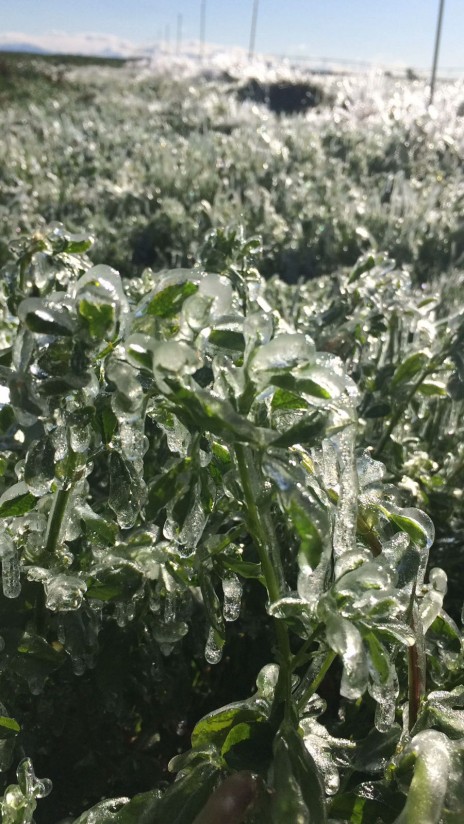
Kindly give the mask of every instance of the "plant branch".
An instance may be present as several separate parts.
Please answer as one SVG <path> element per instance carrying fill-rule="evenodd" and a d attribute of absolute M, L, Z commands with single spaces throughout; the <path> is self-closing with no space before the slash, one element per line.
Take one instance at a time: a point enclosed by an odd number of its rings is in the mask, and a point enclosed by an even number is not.
<path fill-rule="evenodd" d="M 266 585 L 271 603 L 278 601 L 282 594 L 283 576 L 279 552 L 269 512 L 265 509 L 259 510 L 254 493 L 253 475 L 255 471 L 255 463 L 256 459 L 252 452 L 241 444 L 236 444 L 235 449 L 236 457 L 247 509 L 248 525 L 256 545 Z M 275 618 L 275 628 L 278 648 L 281 661 L 278 687 L 283 691 L 286 715 L 290 710 L 291 702 L 291 652 L 287 627 L 281 619 Z"/>
<path fill-rule="evenodd" d="M 336 657 L 336 652 L 329 650 L 321 668 L 317 674 L 300 697 L 298 701 L 298 707 L 299 711 L 303 710 L 311 697 L 316 691 L 320 685 Z"/>

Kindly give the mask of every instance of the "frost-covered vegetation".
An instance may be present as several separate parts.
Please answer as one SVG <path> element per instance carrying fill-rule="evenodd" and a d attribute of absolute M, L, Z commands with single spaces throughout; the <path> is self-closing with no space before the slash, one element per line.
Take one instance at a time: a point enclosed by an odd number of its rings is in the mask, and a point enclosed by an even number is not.
<path fill-rule="evenodd" d="M 313 824 L 457 824 L 464 816 L 464 664 L 461 626 L 464 451 L 459 429 L 464 399 L 464 311 L 460 215 L 462 146 L 459 86 L 442 86 L 435 109 L 426 110 L 424 86 L 384 78 L 295 77 L 316 105 L 294 115 L 271 112 L 270 83 L 284 81 L 269 74 L 258 83 L 232 73 L 202 80 L 186 71 L 175 79 L 144 68 L 47 64 L 33 71 L 19 62 L 0 89 L 9 136 L 2 151 L 0 204 L 3 226 L 0 341 L 1 437 L 0 762 L 3 778 L 2 823 L 149 824 Z"/>

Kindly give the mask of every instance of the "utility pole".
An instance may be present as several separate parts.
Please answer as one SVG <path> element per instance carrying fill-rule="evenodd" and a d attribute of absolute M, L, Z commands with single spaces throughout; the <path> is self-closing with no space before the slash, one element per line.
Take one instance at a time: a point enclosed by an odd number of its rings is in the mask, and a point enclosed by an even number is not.
<path fill-rule="evenodd" d="M 252 18 L 250 34 L 249 49 L 249 53 L 248 55 L 249 59 L 252 59 L 254 55 L 256 35 L 256 30 L 259 4 L 259 0 L 254 0 L 253 5 Z"/>
<path fill-rule="evenodd" d="M 436 32 L 434 52 L 433 62 L 430 86 L 430 96 L 429 105 L 432 105 L 434 96 L 436 76 L 440 44 L 444 5 L 445 0 L 440 0 Z"/>
<path fill-rule="evenodd" d="M 179 54 L 181 50 L 182 38 L 182 34 L 183 16 L 179 13 L 177 17 L 177 23 L 176 46 L 176 53 Z"/>
<path fill-rule="evenodd" d="M 200 55 L 203 59 L 204 54 L 205 38 L 206 16 L 206 0 L 201 0 L 200 17 Z"/>

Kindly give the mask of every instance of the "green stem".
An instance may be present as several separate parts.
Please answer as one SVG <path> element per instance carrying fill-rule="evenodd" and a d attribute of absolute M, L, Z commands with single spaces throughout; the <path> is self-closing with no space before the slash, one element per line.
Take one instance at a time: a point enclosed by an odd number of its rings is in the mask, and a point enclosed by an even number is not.
<path fill-rule="evenodd" d="M 400 420 L 405 410 L 414 396 L 416 392 L 425 379 L 436 369 L 435 363 L 432 369 L 430 364 L 421 374 L 412 386 L 409 392 L 403 402 L 399 404 L 388 425 L 378 443 L 373 455 L 373 457 L 378 459 L 380 457 L 384 447 L 396 426 Z"/>
<path fill-rule="evenodd" d="M 281 596 L 283 587 L 283 575 L 278 548 L 270 515 L 266 507 L 258 508 L 253 489 L 253 477 L 256 473 L 256 456 L 249 449 L 238 443 L 235 447 L 235 452 L 247 509 L 248 525 L 256 546 L 271 603 L 278 601 Z M 284 695 L 286 717 L 290 711 L 291 699 L 291 652 L 287 627 L 281 619 L 275 619 L 275 630 L 281 665 L 278 685 L 276 691 Z"/>
<path fill-rule="evenodd" d="M 417 720 L 421 701 L 425 693 L 425 652 L 423 648 L 423 640 L 422 625 L 417 613 L 417 607 L 413 604 L 410 620 L 410 625 L 416 635 L 417 640 L 415 644 L 408 648 L 408 677 L 409 731 L 413 728 Z"/>
<path fill-rule="evenodd" d="M 325 677 L 329 669 L 336 657 L 336 653 L 330 649 L 321 668 L 317 674 L 300 697 L 298 701 L 298 710 L 303 710 L 311 697 L 316 691 Z"/>
<path fill-rule="evenodd" d="M 71 484 L 64 489 L 60 489 L 56 492 L 54 501 L 50 515 L 47 527 L 45 550 L 48 553 L 53 554 L 57 546 L 60 534 L 63 519 L 71 491 Z"/>

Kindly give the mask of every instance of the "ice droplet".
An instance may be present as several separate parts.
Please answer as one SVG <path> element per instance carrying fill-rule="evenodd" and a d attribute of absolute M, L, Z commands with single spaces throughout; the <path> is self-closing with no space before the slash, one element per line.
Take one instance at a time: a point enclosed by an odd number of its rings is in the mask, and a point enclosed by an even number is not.
<path fill-rule="evenodd" d="M 237 620 L 240 614 L 242 590 L 242 585 L 237 575 L 233 574 L 222 580 L 222 585 L 224 596 L 224 601 L 223 610 L 224 620 L 230 622 Z"/>
<path fill-rule="evenodd" d="M 9 536 L 4 533 L 0 536 L 0 555 L 2 562 L 2 584 L 4 596 L 8 598 L 15 598 L 19 596 L 21 590 L 20 573 L 20 565 L 18 553 L 14 544 Z"/>
<path fill-rule="evenodd" d="M 215 665 L 220 662 L 222 658 L 222 646 L 219 646 L 216 639 L 216 633 L 212 626 L 209 630 L 207 641 L 205 647 L 205 658 L 209 664 Z"/>

